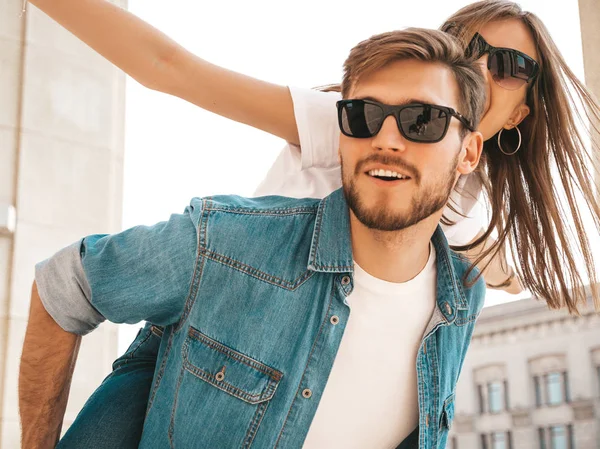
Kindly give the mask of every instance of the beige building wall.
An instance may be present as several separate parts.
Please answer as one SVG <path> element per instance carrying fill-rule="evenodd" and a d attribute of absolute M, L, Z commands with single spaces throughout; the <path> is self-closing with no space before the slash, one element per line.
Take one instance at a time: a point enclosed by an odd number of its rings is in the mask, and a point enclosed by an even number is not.
<path fill-rule="evenodd" d="M 600 98 L 600 51 L 598 50 L 600 45 L 600 0 L 579 0 L 579 6 L 581 27 L 585 77 L 585 83 L 598 100 Z M 600 148 L 596 156 L 596 161 L 600 167 Z M 600 179 L 597 179 L 598 189 L 600 193 Z M 594 137 L 600 141 L 600 134 Z"/>
<path fill-rule="evenodd" d="M 529 299 L 484 309 L 475 329 L 472 341 L 457 388 L 454 426 L 451 433 L 457 449 L 482 449 L 481 441 L 482 435 L 490 435 L 495 432 L 510 432 L 512 436 L 512 449 L 540 449 L 538 429 L 559 425 L 572 426 L 574 438 L 574 449 L 599 449 L 600 443 L 600 314 L 594 312 L 592 306 L 579 317 L 569 316 L 565 311 L 551 311 L 542 303 Z M 570 399 L 555 405 L 537 405 L 534 376 L 542 377 L 550 373 L 567 373 L 566 382 Z M 504 407 L 504 395 L 502 392 L 502 411 L 490 412 L 487 386 L 491 383 L 506 384 L 508 395 L 508 407 Z M 480 393 L 483 398 L 484 412 L 480 408 Z M 547 401 L 544 396 L 546 390 L 542 388 L 543 403 Z"/>
<path fill-rule="evenodd" d="M 29 299 L 35 263 L 51 255 L 57 250 L 86 234 L 118 231 L 121 227 L 124 127 L 124 75 L 30 4 L 25 15 L 21 17 L 21 0 L 0 0 L 0 449 L 19 448 L 19 430 L 17 389 L 19 361 L 28 313 Z M 84 339 L 74 379 L 65 425 L 69 425 L 86 399 L 109 371 L 117 349 L 117 329 L 115 325 L 103 325 L 100 329 Z M 5 217 L 9 209 L 16 211 L 16 226 L 7 225 Z M 126 0 L 119 2 L 126 7 Z"/>

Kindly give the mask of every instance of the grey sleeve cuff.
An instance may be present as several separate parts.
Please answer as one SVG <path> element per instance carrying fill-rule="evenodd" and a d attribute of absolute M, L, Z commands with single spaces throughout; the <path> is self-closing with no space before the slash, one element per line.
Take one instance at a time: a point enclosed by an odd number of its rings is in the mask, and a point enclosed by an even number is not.
<path fill-rule="evenodd" d="M 91 290 L 82 265 L 80 252 L 81 240 L 63 249 L 50 258 L 37 264 L 35 268 L 35 279 L 40 298 L 46 310 L 63 330 L 76 334 L 84 335 L 92 331 L 105 319 L 91 304 Z"/>

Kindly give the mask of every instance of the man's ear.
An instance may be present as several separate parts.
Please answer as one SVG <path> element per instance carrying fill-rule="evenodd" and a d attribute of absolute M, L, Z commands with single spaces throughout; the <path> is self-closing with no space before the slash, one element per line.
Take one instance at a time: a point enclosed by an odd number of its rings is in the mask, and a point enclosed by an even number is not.
<path fill-rule="evenodd" d="M 463 141 L 463 143 L 458 163 L 457 170 L 462 175 L 468 174 L 474 171 L 478 164 L 481 156 L 484 142 L 482 134 L 478 131 L 467 133 Z"/>

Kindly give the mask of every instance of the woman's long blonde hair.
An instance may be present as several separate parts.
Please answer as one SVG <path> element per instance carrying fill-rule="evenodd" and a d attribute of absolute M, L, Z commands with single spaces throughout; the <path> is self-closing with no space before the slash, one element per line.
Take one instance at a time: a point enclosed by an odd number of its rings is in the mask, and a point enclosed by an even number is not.
<path fill-rule="evenodd" d="M 551 308 L 567 308 L 570 313 L 577 313 L 580 306 L 587 303 L 587 293 L 576 258 L 582 255 L 596 309 L 600 308 L 595 265 L 583 221 L 578 197 L 583 198 L 593 220 L 596 232 L 600 233 L 600 208 L 596 183 L 599 178 L 598 160 L 593 157 L 600 151 L 599 135 L 600 107 L 591 94 L 568 67 L 545 26 L 535 14 L 524 11 L 514 2 L 502 0 L 484 0 L 458 10 L 440 29 L 456 36 L 466 46 L 474 33 L 487 23 L 509 19 L 520 19 L 531 32 L 539 54 L 540 74 L 528 91 L 526 102 L 532 111 L 519 126 L 522 136 L 522 147 L 514 156 L 508 156 L 499 151 L 497 135 L 485 142 L 483 155 L 477 172 L 491 205 L 491 220 L 488 228 L 482 236 L 470 246 L 475 246 L 486 240 L 495 229 L 498 234 L 497 243 L 483 252 L 474 263 L 479 263 L 484 257 L 502 252 L 507 244 L 517 265 L 517 271 L 525 286 L 537 297 L 546 301 Z M 509 152 L 517 148 L 517 132 L 502 134 L 502 147 Z M 572 220 L 575 234 L 567 223 Z M 586 138 L 592 142 L 586 148 Z M 464 251 L 470 247 L 454 248 Z"/>
<path fill-rule="evenodd" d="M 575 257 L 582 256 L 596 309 L 600 309 L 600 301 L 594 260 L 585 231 L 578 197 L 582 197 L 590 211 L 596 232 L 600 233 L 600 209 L 594 177 L 600 181 L 599 161 L 593 157 L 600 152 L 600 106 L 583 84 L 568 67 L 543 23 L 535 14 L 524 11 L 514 2 L 503 0 L 484 0 L 466 6 L 449 18 L 440 29 L 458 38 L 466 48 L 474 33 L 487 23 L 510 19 L 520 19 L 531 31 L 539 56 L 540 74 L 528 91 L 526 102 L 532 111 L 519 126 L 522 136 L 522 146 L 514 156 L 507 156 L 500 151 L 496 136 L 486 141 L 480 164 L 474 175 L 479 177 L 491 206 L 491 219 L 488 227 L 481 237 L 467 246 L 453 247 L 456 251 L 465 251 L 481 244 L 496 230 L 499 237 L 495 244 L 486 248 L 475 261 L 475 266 L 487 257 L 502 254 L 508 246 L 517 265 L 517 272 L 524 285 L 536 297 L 545 301 L 551 309 L 566 308 L 573 314 L 577 314 L 580 307 L 587 303 L 587 292 Z M 508 152 L 517 148 L 517 133 L 504 132 L 502 136 L 502 147 Z M 320 89 L 326 91 L 340 91 L 339 85 L 329 85 Z M 569 229 L 568 221 L 573 221 L 575 236 Z M 586 138 L 591 140 L 590 147 L 586 147 Z M 469 284 L 478 278 L 471 278 Z"/>

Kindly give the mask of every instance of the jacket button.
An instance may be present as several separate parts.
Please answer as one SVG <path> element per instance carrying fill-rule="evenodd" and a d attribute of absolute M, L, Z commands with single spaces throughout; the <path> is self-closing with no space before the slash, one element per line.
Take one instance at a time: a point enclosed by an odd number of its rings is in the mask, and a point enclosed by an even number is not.
<path fill-rule="evenodd" d="M 339 317 L 334 315 L 335 316 L 332 316 L 330 320 L 331 324 L 336 325 L 339 323 Z"/>
<path fill-rule="evenodd" d="M 450 305 L 446 302 L 445 305 L 446 312 L 450 315 L 451 315 L 453 311 Z"/>
<path fill-rule="evenodd" d="M 311 397 L 312 395 L 312 391 L 310 389 L 306 389 L 302 391 L 302 396 L 307 399 Z"/>
<path fill-rule="evenodd" d="M 217 373 L 215 377 L 217 381 L 223 381 L 225 376 L 224 373 L 220 372 L 218 373 Z"/>
<path fill-rule="evenodd" d="M 349 285 L 351 281 L 350 277 L 346 275 L 347 276 L 343 276 L 341 281 L 343 286 Z"/>

